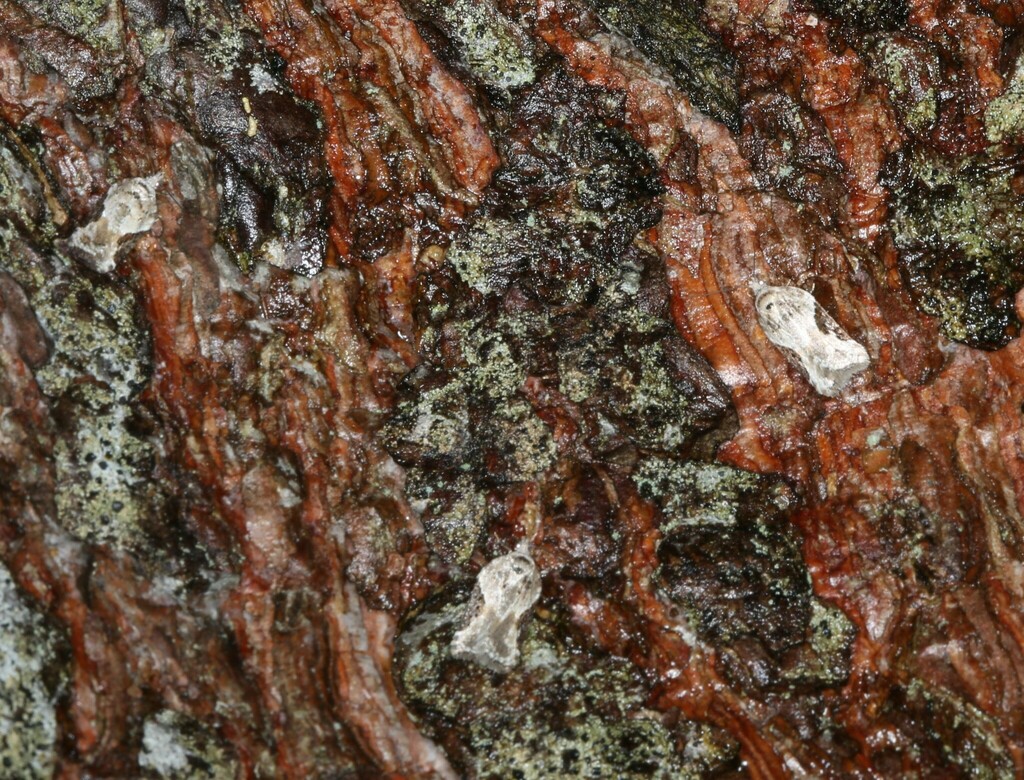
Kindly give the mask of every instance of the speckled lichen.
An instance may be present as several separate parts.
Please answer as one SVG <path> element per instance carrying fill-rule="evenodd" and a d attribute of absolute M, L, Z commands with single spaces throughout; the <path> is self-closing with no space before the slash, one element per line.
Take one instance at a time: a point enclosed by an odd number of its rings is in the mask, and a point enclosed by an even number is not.
<path fill-rule="evenodd" d="M 669 534 L 681 527 L 694 525 L 731 527 L 737 523 L 741 507 L 752 501 L 764 487 L 763 479 L 756 474 L 720 464 L 693 461 L 683 462 L 661 458 L 648 458 L 639 465 L 632 477 L 642 497 L 660 504 L 667 522 L 663 527 L 663 533 Z M 791 499 L 782 486 L 777 484 L 772 499 L 777 508 L 785 509 Z"/>
<path fill-rule="evenodd" d="M 59 521 L 78 537 L 127 545 L 138 542 L 142 536 L 141 525 L 158 496 L 149 474 L 154 452 L 151 444 L 127 431 L 132 401 L 148 378 L 148 342 L 135 317 L 134 301 L 117 286 L 94 284 L 82 275 L 72 274 L 67 260 L 57 254 L 47 258 L 48 272 L 41 265 L 31 265 L 19 251 L 6 253 L 3 266 L 25 289 L 35 314 L 53 344 L 49 361 L 35 373 L 43 393 L 66 404 L 67 424 L 60 429 L 54 452 L 57 480 L 56 498 Z"/>
<path fill-rule="evenodd" d="M 990 102 L 986 109 L 984 119 L 987 138 L 994 143 L 1011 141 L 1024 132 L 1024 57 L 1019 57 L 1012 73 L 1001 95 Z"/>
<path fill-rule="evenodd" d="M 488 519 L 486 496 L 469 475 L 457 475 L 440 482 L 426 470 L 414 468 L 407 472 L 406 493 L 414 510 L 420 515 L 429 545 L 443 560 L 455 563 L 463 563 L 469 560 L 479 541 Z"/>
<path fill-rule="evenodd" d="M 637 237 L 658 221 L 660 185 L 653 160 L 623 131 L 594 118 L 620 104 L 555 70 L 520 95 L 528 115 L 509 122 L 523 129 L 501 151 L 508 164 L 496 175 L 488 201 L 456 237 L 444 258 L 417 278 L 417 338 L 423 361 L 399 387 L 397 407 L 382 426 L 388 452 L 407 470 L 406 493 L 422 520 L 431 549 L 443 562 L 467 568 L 482 555 L 491 560 L 507 552 L 507 539 L 489 538 L 488 530 L 500 523 L 507 534 L 511 514 L 529 537 L 559 513 L 589 539 L 576 549 L 548 548 L 543 554 L 583 577 L 615 576 L 622 540 L 599 469 L 619 480 L 643 452 L 681 459 L 700 433 L 716 426 L 726 410 L 726 393 L 711 368 L 684 343 L 670 322 L 663 265 Z M 566 627 L 541 605 L 522 629 L 519 664 L 491 664 L 502 676 L 480 669 L 480 654 L 448 652 L 468 593 L 457 588 L 437 596 L 404 626 L 396 647 L 395 672 L 404 702 L 438 738 L 462 775 L 471 778 L 699 777 L 734 760 L 736 747 L 717 730 L 681 720 L 671 728 L 644 709 L 645 691 L 633 665 L 572 644 Z M 581 498 L 558 508 L 555 498 L 570 480 Z"/>
<path fill-rule="evenodd" d="M 814 598 L 811 602 L 811 613 L 809 623 L 809 640 L 806 646 L 807 652 L 799 653 L 797 663 L 785 669 L 782 675 L 786 680 L 830 686 L 841 686 L 850 674 L 850 649 L 856 634 L 856 628 L 847 616 L 839 609 Z"/>
<path fill-rule="evenodd" d="M 229 17 L 215 11 L 217 7 L 204 0 L 185 0 L 184 5 L 190 25 L 201 35 L 203 40 L 202 55 L 210 64 L 223 71 L 230 71 L 238 65 L 246 45 L 241 33 L 243 29 L 252 27 L 246 15 L 238 14 Z"/>
<path fill-rule="evenodd" d="M 470 556 L 486 520 L 486 492 L 495 484 L 480 468 L 480 458 L 491 457 L 504 465 L 501 471 L 505 482 L 538 480 L 554 462 L 555 449 L 550 430 L 534 413 L 530 405 L 515 397 L 516 385 L 492 376 L 495 364 L 473 361 L 470 365 L 477 365 L 482 373 L 477 373 L 471 368 L 448 383 L 424 392 L 412 402 L 402 402 L 385 430 L 385 438 L 393 452 L 422 465 L 409 468 L 406 491 L 423 518 L 428 537 L 433 547 L 446 560 L 463 563 Z M 497 412 L 471 425 L 471 407 L 476 408 L 490 399 L 497 402 Z M 490 377 L 491 381 L 481 382 L 482 377 Z"/>
<path fill-rule="evenodd" d="M 941 319 L 943 332 L 951 339 L 984 348 L 997 348 L 1008 342 L 1019 326 L 1013 307 L 1013 297 L 1024 282 L 1024 205 L 1017 193 L 1021 170 L 1012 160 L 977 157 L 950 162 L 918 150 L 895 158 L 888 178 L 893 194 L 890 224 L 897 246 L 902 250 L 900 260 L 904 276 L 921 309 Z"/>
<path fill-rule="evenodd" d="M 841 22 L 852 26 L 864 32 L 874 32 L 885 29 L 901 28 L 906 22 L 908 11 L 907 0 L 815 0 L 815 5 L 823 13 Z"/>
<path fill-rule="evenodd" d="M 616 104 L 559 74 L 551 74 L 522 98 L 530 106 L 529 135 L 504 154 L 510 161 L 493 188 L 495 203 L 480 210 L 473 221 L 457 235 L 440 264 L 420 276 L 416 307 L 419 346 L 425 362 L 404 380 L 396 407 L 382 428 L 386 448 L 407 471 L 407 492 L 423 522 L 431 546 L 445 561 L 464 564 L 483 535 L 490 513 L 500 513 L 502 500 L 525 484 L 561 480 L 559 463 L 576 456 L 573 442 L 560 446 L 535 396 L 541 386 L 577 405 L 582 427 L 578 437 L 595 453 L 633 448 L 674 453 L 687 447 L 698 432 L 717 421 L 725 408 L 724 392 L 706 363 L 690 353 L 668 320 L 666 290 L 656 255 L 637 246 L 636 234 L 657 222 L 659 211 L 653 199 L 661 191 L 652 160 L 628 135 L 588 115 L 573 116 L 587 100 L 604 112 Z M 539 101 L 548 101 L 559 110 L 544 120 L 536 113 Z"/>
<path fill-rule="evenodd" d="M 538 230 L 527 223 L 505 219 L 480 219 L 454 240 L 446 255 L 446 259 L 466 284 L 484 295 L 497 294 L 503 291 L 514 274 L 528 262 L 529 254 L 536 249 L 536 242 L 542 238 Z"/>
<path fill-rule="evenodd" d="M 475 666 L 465 666 L 452 659 L 449 649 L 450 639 L 461 620 L 468 598 L 468 589 L 456 587 L 426 603 L 424 609 L 405 623 L 396 644 L 395 673 L 405 698 L 428 731 L 453 729 L 460 739 L 452 759 L 466 778 L 600 778 L 697 778 L 735 762 L 736 744 L 723 733 L 704 724 L 681 720 L 670 728 L 644 707 L 645 692 L 641 676 L 624 660 L 578 651 L 553 615 L 532 618 L 523 631 L 520 666 L 507 674 L 497 676 Z"/>
<path fill-rule="evenodd" d="M 142 746 L 139 755 L 139 766 L 161 780 L 230 780 L 238 775 L 237 763 L 215 736 L 198 722 L 171 710 L 162 710 L 143 723 Z"/>
<path fill-rule="evenodd" d="M 418 4 L 448 35 L 458 50 L 462 63 L 481 83 L 500 90 L 516 89 L 530 83 L 536 78 L 535 65 L 524 34 L 488 0 L 419 0 Z"/>
<path fill-rule="evenodd" d="M 783 515 L 794 499 L 781 481 L 719 464 L 653 458 L 643 461 L 632 476 L 642 496 L 655 503 L 661 512 L 659 558 L 655 581 L 663 597 L 679 610 L 681 629 L 716 647 L 724 659 L 726 672 L 736 685 L 762 687 L 841 685 L 849 673 L 849 652 L 855 631 L 843 612 L 814 598 L 805 562 L 800 555 L 799 538 Z M 764 655 L 775 660 L 765 664 Z"/>
<path fill-rule="evenodd" d="M 53 223 L 43 217 L 43 194 L 38 182 L 16 152 L 0 140 L 0 209 L 5 217 L 24 228 L 47 225 L 50 227 L 50 238 L 53 234 Z"/>
<path fill-rule="evenodd" d="M 57 733 L 55 704 L 58 693 L 47 680 L 54 680 L 56 637 L 37 613 L 32 610 L 17 590 L 8 570 L 0 564 L 0 777 L 4 780 L 41 780 L 52 777 L 55 766 L 54 746 Z"/>
<path fill-rule="evenodd" d="M 17 0 L 23 6 L 32 13 L 50 24 L 99 48 L 112 51 L 116 43 L 121 40 L 119 12 L 111 10 L 118 5 L 110 0 Z"/>

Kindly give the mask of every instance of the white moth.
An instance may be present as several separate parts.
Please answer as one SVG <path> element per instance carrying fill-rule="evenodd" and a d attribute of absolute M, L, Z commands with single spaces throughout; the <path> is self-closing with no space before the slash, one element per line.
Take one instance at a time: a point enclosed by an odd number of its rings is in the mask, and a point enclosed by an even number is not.
<path fill-rule="evenodd" d="M 518 639 L 520 623 L 541 595 L 541 580 L 539 572 L 530 555 L 522 551 L 516 551 L 491 560 L 479 573 L 473 596 L 469 605 L 470 618 L 467 624 L 455 634 L 451 644 L 452 656 L 462 660 L 471 661 L 492 671 L 504 673 L 515 667 L 519 659 Z"/>
<path fill-rule="evenodd" d="M 148 231 L 157 220 L 156 191 L 162 177 L 158 174 L 147 178 L 131 178 L 120 181 L 110 188 L 105 199 L 102 214 L 89 224 L 76 230 L 70 238 L 70 244 L 91 268 L 102 273 L 108 273 L 114 270 L 117 251 L 123 239 L 128 236 Z"/>
<path fill-rule="evenodd" d="M 870 358 L 865 348 L 847 335 L 838 323 L 821 307 L 810 293 L 802 289 L 789 286 L 761 286 L 755 289 L 755 304 L 760 324 L 768 339 L 791 356 L 795 356 L 816 392 L 829 397 L 837 397 L 854 376 L 870 366 Z"/>

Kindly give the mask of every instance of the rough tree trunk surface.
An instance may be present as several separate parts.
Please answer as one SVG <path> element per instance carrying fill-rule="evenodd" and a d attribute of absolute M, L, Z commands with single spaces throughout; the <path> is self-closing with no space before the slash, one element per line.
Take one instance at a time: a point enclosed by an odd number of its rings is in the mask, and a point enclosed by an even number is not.
<path fill-rule="evenodd" d="M 1024 309 L 1024 62 L 1017 0 L 435 0 L 0 0 L 0 778 L 274 778 L 1021 777 L 1024 766 L 1024 343 L 1016 336 Z"/>

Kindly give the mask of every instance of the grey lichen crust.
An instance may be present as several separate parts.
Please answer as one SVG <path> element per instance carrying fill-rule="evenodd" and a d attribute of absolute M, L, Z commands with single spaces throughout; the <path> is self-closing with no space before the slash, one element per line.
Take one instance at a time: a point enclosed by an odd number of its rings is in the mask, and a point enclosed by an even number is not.
<path fill-rule="evenodd" d="M 139 756 L 139 766 L 147 772 L 147 777 L 154 777 L 163 780 L 230 780 L 238 776 L 238 764 L 219 742 L 197 722 L 171 710 L 162 710 L 146 720 L 143 726 L 142 747 Z"/>
<path fill-rule="evenodd" d="M 867 33 L 902 27 L 906 23 L 908 8 L 907 0 L 815 0 L 814 5 L 822 12 L 842 23 Z"/>
<path fill-rule="evenodd" d="M 39 616 L 32 611 L 18 592 L 8 570 L 0 564 L 0 780 L 41 780 L 52 777 L 54 769 L 54 744 L 57 732 L 55 702 L 58 691 L 51 689 L 44 681 L 55 664 L 55 637 Z"/>
<path fill-rule="evenodd" d="M 94 286 L 83 277 L 57 274 L 33 289 L 31 298 L 41 322 L 55 345 L 49 363 L 36 373 L 42 390 L 54 398 L 64 398 L 76 412 L 58 440 L 56 447 L 58 521 L 81 538 L 131 545 L 142 537 L 140 526 L 157 493 L 148 473 L 153 456 L 153 445 L 128 431 L 132 402 L 148 377 L 148 344 L 135 319 L 132 302 L 113 288 Z"/>
<path fill-rule="evenodd" d="M 870 359 L 866 349 L 848 336 L 834 319 L 821 307 L 810 293 L 800 288 L 788 286 L 763 286 L 755 289 L 755 304 L 760 324 L 767 338 L 774 344 L 796 358 L 816 391 L 830 397 L 837 397 L 855 376 L 869 367 Z"/>
<path fill-rule="evenodd" d="M 525 34 L 489 0 L 416 0 L 415 5 L 441 27 L 457 49 L 463 66 L 483 84 L 499 90 L 515 89 L 533 82 L 536 72 Z"/>
<path fill-rule="evenodd" d="M 63 423 L 55 433 L 56 496 L 57 520 L 80 538 L 130 545 L 141 539 L 140 524 L 150 513 L 160 493 L 151 477 L 154 449 L 151 443 L 129 431 L 134 401 L 148 378 L 150 369 L 148 337 L 138 322 L 135 299 L 122 285 L 80 273 L 46 229 L 48 218 L 40 208 L 32 209 L 33 193 L 40 199 L 43 185 L 21 166 L 17 155 L 0 146 L 0 185 L 18 181 L 21 199 L 0 200 L 0 214 L 34 235 L 42 236 L 43 249 L 35 249 L 0 220 L 0 270 L 7 271 L 20 286 L 50 343 L 49 358 L 34 374 L 41 389 L 63 412 Z M 134 203 L 152 197 L 158 177 L 131 180 L 109 198 Z M 111 260 L 123 235 L 115 225 L 93 246 L 101 263 Z M 154 216 L 149 200 L 130 219 L 133 231 Z"/>

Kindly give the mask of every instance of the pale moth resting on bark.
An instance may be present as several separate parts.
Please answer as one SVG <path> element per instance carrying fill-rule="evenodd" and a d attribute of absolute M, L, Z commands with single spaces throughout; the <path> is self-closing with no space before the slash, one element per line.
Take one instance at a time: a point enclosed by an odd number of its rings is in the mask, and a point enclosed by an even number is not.
<path fill-rule="evenodd" d="M 473 596 L 467 608 L 471 616 L 467 624 L 455 634 L 451 646 L 452 655 L 461 660 L 471 661 L 495 672 L 509 672 L 519 661 L 518 636 L 521 622 L 540 596 L 541 588 L 540 575 L 535 563 L 527 552 L 518 550 L 491 560 L 479 573 Z"/>
<path fill-rule="evenodd" d="M 854 376 L 870 366 L 870 358 L 865 348 L 847 335 L 840 325 L 823 309 L 809 292 L 796 287 L 755 285 L 753 289 L 759 322 L 767 338 L 791 357 L 795 356 L 811 384 L 818 393 L 830 397 L 838 397 Z"/>

